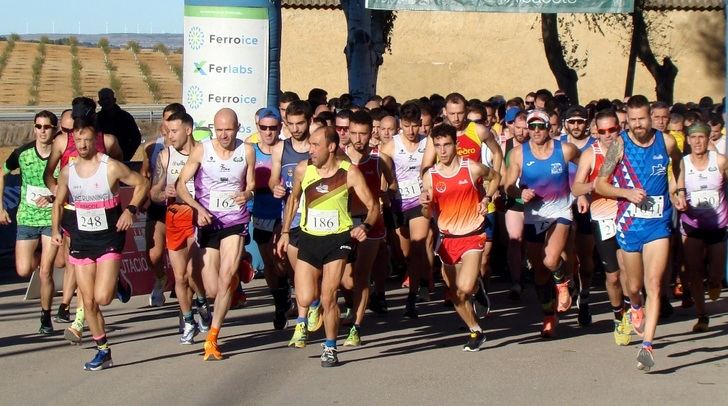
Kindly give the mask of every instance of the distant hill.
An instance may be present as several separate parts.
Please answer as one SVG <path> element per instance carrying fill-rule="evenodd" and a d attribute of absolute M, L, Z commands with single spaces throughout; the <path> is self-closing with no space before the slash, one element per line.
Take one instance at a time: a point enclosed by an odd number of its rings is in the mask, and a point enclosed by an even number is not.
<path fill-rule="evenodd" d="M 118 47 L 125 46 L 130 41 L 136 41 L 143 48 L 151 48 L 156 44 L 161 43 L 171 50 L 175 50 L 183 48 L 183 34 L 143 34 L 121 33 L 99 34 L 83 34 L 79 35 L 71 33 L 59 34 L 39 34 L 20 34 L 21 40 L 38 41 L 43 35 L 52 40 L 67 38 L 74 35 L 82 45 L 88 45 L 95 46 L 102 37 L 108 38 L 111 47 Z"/>

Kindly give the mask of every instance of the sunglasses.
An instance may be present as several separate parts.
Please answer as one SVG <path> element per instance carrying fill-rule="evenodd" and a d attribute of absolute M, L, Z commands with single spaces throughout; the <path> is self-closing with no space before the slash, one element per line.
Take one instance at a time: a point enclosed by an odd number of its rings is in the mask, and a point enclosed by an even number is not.
<path fill-rule="evenodd" d="M 278 126 L 273 126 L 259 125 L 260 130 L 263 131 L 276 131 L 278 128 Z"/>
<path fill-rule="evenodd" d="M 544 123 L 529 123 L 528 125 L 529 129 L 534 130 L 546 130 L 548 127 L 548 125 Z"/>
<path fill-rule="evenodd" d="M 45 125 L 40 124 L 36 124 L 33 126 L 37 129 L 47 130 L 53 128 L 55 127 L 52 125 L 47 124 Z"/>
<path fill-rule="evenodd" d="M 603 129 L 598 129 L 596 130 L 599 135 L 603 135 L 615 133 L 619 132 L 622 129 L 619 127 L 609 127 L 611 128 Z"/>
<path fill-rule="evenodd" d="M 347 126 L 335 126 L 336 131 L 348 131 L 349 129 L 349 127 Z"/>
<path fill-rule="evenodd" d="M 586 122 L 586 120 L 582 119 L 567 119 L 566 122 L 572 124 L 585 124 Z"/>

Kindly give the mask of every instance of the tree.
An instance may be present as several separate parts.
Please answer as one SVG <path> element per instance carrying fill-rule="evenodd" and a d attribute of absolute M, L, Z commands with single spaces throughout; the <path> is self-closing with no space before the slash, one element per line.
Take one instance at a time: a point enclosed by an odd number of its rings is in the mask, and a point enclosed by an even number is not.
<path fill-rule="evenodd" d="M 557 14 L 541 14 L 541 27 L 542 35 L 546 57 L 550 68 L 556 79 L 558 87 L 564 91 L 572 103 L 578 103 L 578 86 L 577 88 L 578 76 L 576 70 L 569 66 L 564 55 L 564 45 L 560 38 L 557 18 Z"/>
<path fill-rule="evenodd" d="M 355 104 L 362 105 L 372 96 L 376 94 L 376 90 L 379 66 L 383 63 L 383 55 L 391 46 L 390 39 L 395 17 L 394 13 L 390 11 L 365 9 L 365 0 L 341 0 L 341 4 L 347 23 L 347 42 L 344 52 L 346 56 L 348 76 L 349 90 Z"/>

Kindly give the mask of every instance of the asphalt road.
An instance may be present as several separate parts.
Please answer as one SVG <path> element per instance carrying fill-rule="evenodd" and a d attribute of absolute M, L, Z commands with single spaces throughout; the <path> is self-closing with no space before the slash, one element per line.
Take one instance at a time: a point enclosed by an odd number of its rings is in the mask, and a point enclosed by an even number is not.
<path fill-rule="evenodd" d="M 390 291 L 390 313 L 382 318 L 369 313 L 364 326 L 363 347 L 339 349 L 340 367 L 324 369 L 318 364 L 323 330 L 313 334 L 313 341 L 304 349 L 285 348 L 293 329 L 272 330 L 272 303 L 260 279 L 247 286 L 248 307 L 231 311 L 220 337 L 224 361 L 202 362 L 202 335 L 194 346 L 178 345 L 176 301 L 171 300 L 162 308 L 148 308 L 145 297 L 135 297 L 127 305 L 115 301 L 104 310 L 115 367 L 99 372 L 84 372 L 80 366 L 94 356 L 94 348 L 88 340 L 81 346 L 69 346 L 59 333 L 50 337 L 38 337 L 38 302 L 23 302 L 24 284 L 13 283 L 0 285 L 0 404 L 12 405 L 39 404 L 76 405 L 83 403 L 107 404 L 256 405 L 364 404 L 445 405 L 455 404 L 562 405 L 668 404 L 724 405 L 728 386 L 728 292 L 724 291 L 722 300 L 708 304 L 713 315 L 709 333 L 692 334 L 693 310 L 677 309 L 674 317 L 659 326 L 655 347 L 656 365 L 650 374 L 635 370 L 638 341 L 627 347 L 618 347 L 613 343 L 611 317 L 604 292 L 592 294 L 594 322 L 588 329 L 577 326 L 575 309 L 562 317 L 557 339 L 543 341 L 539 336 L 540 318 L 533 288 L 528 289 L 520 303 L 508 302 L 504 285 L 495 283 L 492 289 L 494 312 L 483 322 L 488 339 L 480 353 L 461 352 L 466 334 L 453 311 L 434 301 L 421 304 L 421 317 L 416 321 L 402 320 L 404 289 Z M 339 345 L 346 338 L 342 327 Z M 67 325 L 55 324 L 59 330 Z"/>

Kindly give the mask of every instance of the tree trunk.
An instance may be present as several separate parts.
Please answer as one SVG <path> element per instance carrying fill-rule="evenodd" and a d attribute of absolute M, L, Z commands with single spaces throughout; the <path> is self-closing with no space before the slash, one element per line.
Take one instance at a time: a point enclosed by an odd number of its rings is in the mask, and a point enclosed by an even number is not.
<path fill-rule="evenodd" d="M 280 67 L 281 45 L 282 26 L 281 7 L 281 0 L 271 0 L 268 10 L 269 14 L 269 56 L 268 63 L 269 67 L 268 76 L 268 99 L 267 104 L 269 108 L 278 109 L 278 100 L 280 92 Z"/>
<path fill-rule="evenodd" d="M 575 70 L 568 66 L 564 58 L 562 47 L 559 37 L 557 18 L 557 14 L 549 14 L 541 13 L 542 35 L 546 57 L 550 68 L 557 82 L 558 87 L 566 93 L 572 103 L 578 103 L 578 87 L 577 89 L 578 76 Z"/>
<path fill-rule="evenodd" d="M 341 0 L 341 5 L 346 18 L 348 31 L 347 42 L 344 52 L 346 56 L 349 88 L 354 104 L 364 105 L 369 98 L 375 94 L 376 88 L 376 78 L 381 58 L 378 58 L 374 49 L 374 43 L 372 39 L 372 16 L 370 11 L 364 7 L 364 0 Z"/>
<path fill-rule="evenodd" d="M 637 56 L 641 60 L 656 82 L 656 96 L 658 100 L 671 104 L 673 103 L 675 79 L 679 69 L 674 65 L 669 57 L 664 57 L 662 65 L 658 62 L 650 46 L 648 36 L 647 29 L 642 9 L 635 9 L 633 16 L 633 34 L 632 41 L 636 44 Z"/>

